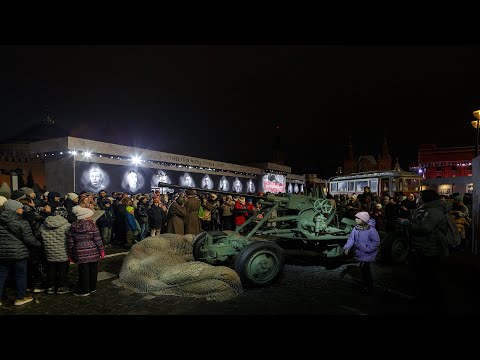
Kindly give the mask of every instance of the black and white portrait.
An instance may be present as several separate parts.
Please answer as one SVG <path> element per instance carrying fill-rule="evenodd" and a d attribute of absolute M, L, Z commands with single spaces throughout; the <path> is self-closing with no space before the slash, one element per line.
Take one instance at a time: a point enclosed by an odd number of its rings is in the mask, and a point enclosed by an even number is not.
<path fill-rule="evenodd" d="M 249 179 L 247 182 L 247 193 L 255 193 L 255 187 L 254 183 L 252 179 Z"/>
<path fill-rule="evenodd" d="M 164 171 L 160 170 L 159 170 L 152 176 L 151 183 L 151 187 L 158 187 L 162 185 L 160 184 L 171 184 L 171 181 L 169 177 Z"/>
<path fill-rule="evenodd" d="M 293 184 L 289 183 L 287 189 L 287 193 L 292 193 L 293 189 L 292 190 L 292 185 Z"/>
<path fill-rule="evenodd" d="M 97 192 L 108 187 L 109 183 L 109 179 L 108 174 L 104 171 L 96 164 L 91 166 L 88 170 L 83 172 L 81 180 L 82 180 L 83 190 Z"/>
<path fill-rule="evenodd" d="M 219 182 L 219 190 L 222 191 L 228 192 L 230 190 L 230 186 L 229 182 L 225 176 L 222 176 Z"/>
<path fill-rule="evenodd" d="M 240 193 L 242 192 L 243 188 L 243 186 L 240 180 L 239 180 L 237 176 L 233 182 L 232 188 L 233 192 Z"/>
<path fill-rule="evenodd" d="M 213 181 L 209 175 L 207 174 L 205 175 L 204 175 L 201 181 L 201 186 L 199 186 L 203 189 L 207 189 L 212 190 L 213 188 Z"/>
<path fill-rule="evenodd" d="M 131 169 L 127 171 L 126 171 L 123 177 L 122 182 L 122 186 L 125 191 L 132 194 L 132 193 L 136 193 L 140 192 L 144 185 L 144 180 L 143 175 L 136 170 L 135 169 Z"/>
<path fill-rule="evenodd" d="M 299 193 L 299 189 L 298 184 L 295 184 L 294 187 L 294 192 L 295 194 Z"/>
<path fill-rule="evenodd" d="M 184 173 L 180 178 L 180 182 L 181 186 L 188 187 L 195 187 L 195 183 L 193 177 L 188 173 Z"/>

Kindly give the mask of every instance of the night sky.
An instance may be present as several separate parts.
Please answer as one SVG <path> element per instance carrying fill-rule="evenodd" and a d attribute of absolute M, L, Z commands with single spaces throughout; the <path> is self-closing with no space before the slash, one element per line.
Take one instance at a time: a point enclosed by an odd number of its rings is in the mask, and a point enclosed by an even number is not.
<path fill-rule="evenodd" d="M 78 136 L 115 142 L 122 144 L 240 164 L 272 160 L 271 149 L 274 142 L 274 126 L 279 125 L 286 162 L 296 174 L 317 173 L 324 178 L 334 176 L 337 164 L 345 157 L 345 145 L 351 135 L 356 155 L 369 154 L 378 155 L 385 135 L 390 146 L 392 156 L 398 156 L 403 169 L 416 161 L 418 143 L 436 143 L 441 146 L 474 146 L 475 132 L 469 123 L 473 118 L 472 111 L 480 108 L 480 46 L 331 46 L 313 45 L 291 45 L 225 46 L 221 45 L 81 46 L 0 46 L 1 141 L 10 138 L 44 117 L 46 105 L 58 125 Z"/>

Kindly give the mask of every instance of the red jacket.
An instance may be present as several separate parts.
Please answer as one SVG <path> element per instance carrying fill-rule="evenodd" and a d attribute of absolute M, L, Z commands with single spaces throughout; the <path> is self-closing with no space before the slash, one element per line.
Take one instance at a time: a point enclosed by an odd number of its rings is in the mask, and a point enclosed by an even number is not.
<path fill-rule="evenodd" d="M 234 217 L 235 225 L 237 226 L 242 225 L 246 220 L 247 215 L 248 217 L 248 213 L 245 205 L 240 203 L 240 201 L 236 201 L 235 203 L 234 210 Z"/>

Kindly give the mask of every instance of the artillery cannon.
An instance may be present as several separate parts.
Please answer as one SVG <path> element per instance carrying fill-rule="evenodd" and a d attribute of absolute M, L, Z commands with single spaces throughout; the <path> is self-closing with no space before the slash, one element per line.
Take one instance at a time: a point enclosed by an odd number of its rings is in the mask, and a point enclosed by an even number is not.
<path fill-rule="evenodd" d="M 214 265 L 222 265 L 234 262 L 234 269 L 238 274 L 244 286 L 249 287 L 265 286 L 274 283 L 282 273 L 284 265 L 283 249 L 279 244 L 284 240 L 298 244 L 299 242 L 315 244 L 319 253 L 326 257 L 337 257 L 343 254 L 343 247 L 356 221 L 344 218 L 338 225 L 335 209 L 330 202 L 321 192 L 307 196 L 290 194 L 283 197 L 271 195 L 260 198 L 262 209 L 257 211 L 233 232 L 210 231 L 201 233 L 196 237 L 193 247 L 193 255 L 195 260 L 204 262 Z M 278 217 L 272 217 L 273 211 L 277 212 Z"/>

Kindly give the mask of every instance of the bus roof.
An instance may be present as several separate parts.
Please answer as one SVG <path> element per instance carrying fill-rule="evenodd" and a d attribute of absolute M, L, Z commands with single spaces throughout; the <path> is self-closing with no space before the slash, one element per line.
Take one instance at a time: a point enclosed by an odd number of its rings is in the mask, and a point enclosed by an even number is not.
<path fill-rule="evenodd" d="M 372 177 L 412 177 L 420 179 L 424 179 L 422 176 L 413 172 L 405 171 L 387 170 L 389 171 L 370 171 L 353 173 L 349 175 L 344 175 L 331 177 L 329 181 L 347 180 L 358 179 Z"/>

